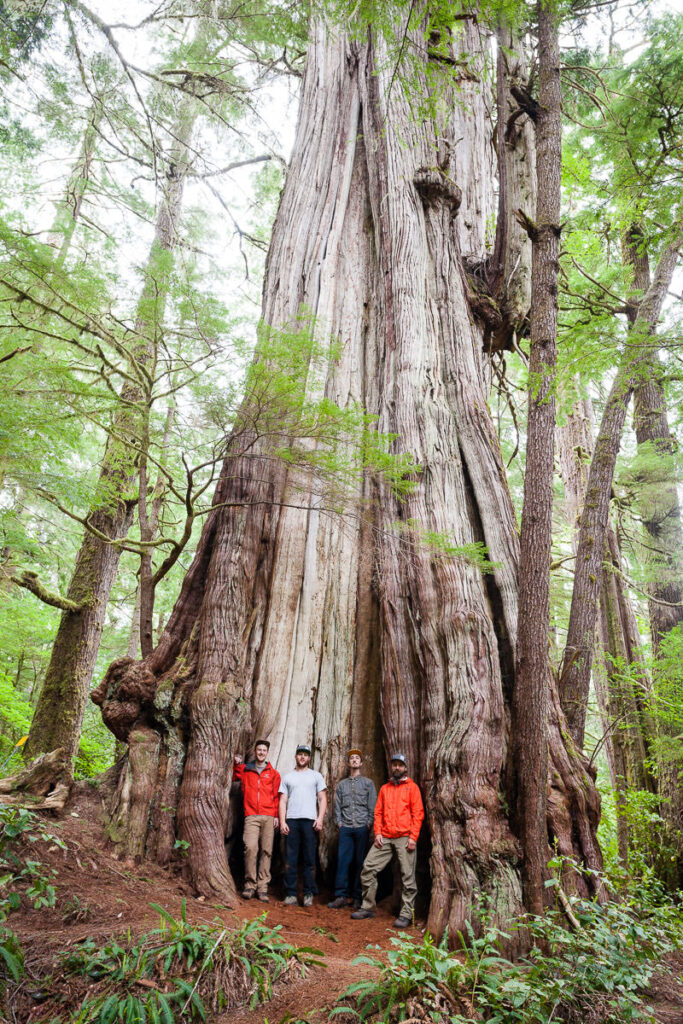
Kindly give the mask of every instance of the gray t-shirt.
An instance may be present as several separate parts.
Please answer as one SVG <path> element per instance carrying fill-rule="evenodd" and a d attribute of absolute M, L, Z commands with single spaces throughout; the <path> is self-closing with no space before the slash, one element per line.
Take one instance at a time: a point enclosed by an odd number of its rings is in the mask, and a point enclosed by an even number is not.
<path fill-rule="evenodd" d="M 313 820 L 317 819 L 317 794 L 327 788 L 323 777 L 320 773 L 309 768 L 299 770 L 293 770 L 282 778 L 279 792 L 287 795 L 288 802 L 286 818 L 305 818 Z"/>

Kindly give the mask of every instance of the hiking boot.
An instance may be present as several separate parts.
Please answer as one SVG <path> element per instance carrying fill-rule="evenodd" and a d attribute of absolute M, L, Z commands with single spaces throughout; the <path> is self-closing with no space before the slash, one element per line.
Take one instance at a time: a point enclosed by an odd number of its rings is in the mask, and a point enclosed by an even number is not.
<path fill-rule="evenodd" d="M 255 896 L 255 892 L 252 890 L 244 889 L 242 893 L 242 898 L 246 900 L 250 900 Z"/>
<path fill-rule="evenodd" d="M 268 903 L 269 901 L 269 897 L 267 893 L 258 893 L 257 895 L 257 899 L 261 902 Z"/>
<path fill-rule="evenodd" d="M 403 916 L 398 916 L 393 923 L 393 927 L 403 929 L 410 927 L 412 923 L 411 919 Z"/>
<path fill-rule="evenodd" d="M 347 897 L 338 897 L 333 900 L 327 904 L 329 908 L 334 909 L 339 909 L 347 905 Z"/>
<path fill-rule="evenodd" d="M 303 907 L 311 907 L 313 904 L 313 893 L 309 893 L 304 895 L 303 900 Z"/>
<path fill-rule="evenodd" d="M 359 920 L 359 919 L 374 918 L 375 916 L 375 911 L 373 910 L 365 909 L 361 908 L 355 911 L 350 915 L 352 919 Z"/>
<path fill-rule="evenodd" d="M 298 901 L 296 896 L 291 895 L 286 897 L 283 901 L 283 905 L 291 906 L 298 905 Z"/>

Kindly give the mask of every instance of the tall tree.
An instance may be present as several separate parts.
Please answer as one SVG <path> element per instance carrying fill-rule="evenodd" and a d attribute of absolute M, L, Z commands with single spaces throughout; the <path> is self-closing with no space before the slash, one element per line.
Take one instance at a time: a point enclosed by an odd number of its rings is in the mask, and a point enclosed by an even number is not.
<path fill-rule="evenodd" d="M 536 914 L 542 913 L 547 856 L 546 795 L 548 756 L 548 683 L 549 677 L 548 638 L 550 623 L 550 558 L 552 530 L 557 332 L 562 146 L 562 108 L 558 16 L 551 5 L 542 1 L 537 4 L 539 99 L 535 113 L 537 197 L 535 222 L 530 229 L 533 246 L 526 462 L 520 544 L 519 584 L 519 616 L 511 726 L 515 749 L 516 816 L 524 854 L 523 871 L 526 909 Z"/>
<path fill-rule="evenodd" d="M 270 735 L 273 759 L 285 765 L 304 737 L 314 746 L 316 765 L 334 779 L 341 771 L 347 743 L 361 743 L 376 778 L 384 777 L 385 755 L 401 748 L 425 793 L 431 842 L 430 928 L 458 933 L 481 890 L 489 893 L 502 919 L 522 906 L 517 844 L 502 797 L 510 753 L 509 720 L 517 626 L 518 543 L 513 510 L 486 401 L 483 343 L 487 325 L 471 312 L 465 266 L 486 260 L 486 220 L 494 201 L 487 90 L 482 79 L 487 47 L 485 30 L 467 14 L 452 27 L 451 12 L 444 12 L 440 46 L 429 45 L 422 11 L 399 23 L 395 11 L 384 35 L 377 28 L 356 39 L 317 21 L 312 28 L 294 150 L 270 245 L 263 304 L 265 331 L 295 329 L 302 305 L 313 311 L 318 329 L 341 340 L 336 360 L 307 378 L 308 393 L 339 404 L 359 401 L 422 465 L 413 491 L 401 502 L 386 482 L 368 474 L 355 499 L 373 503 L 372 521 L 329 518 L 302 476 L 270 458 L 245 460 L 239 443 L 230 449 L 194 561 L 156 650 L 141 662 L 115 661 L 94 696 L 110 729 L 130 746 L 128 760 L 111 799 L 115 829 L 127 854 L 169 859 L 176 834 L 189 843 L 188 866 L 193 885 L 206 894 L 235 897 L 224 846 L 231 753 L 257 734 Z M 557 697 L 550 691 L 548 826 L 562 851 L 596 868 L 602 863 L 595 835 L 600 804 L 596 789 L 573 745 L 565 745 Z M 405 53 L 418 55 L 410 64 L 410 91 L 403 84 Z M 443 85 L 443 68 L 455 69 Z M 483 543 L 492 563 L 481 561 Z"/>
<path fill-rule="evenodd" d="M 653 755 L 654 724 L 649 708 L 651 697 L 651 682 L 634 609 L 625 581 L 623 561 L 616 532 L 610 522 L 608 527 L 599 598 L 600 603 L 597 628 L 598 664 L 594 682 L 604 731 L 603 737 L 617 810 L 618 851 L 625 869 L 628 863 L 629 831 L 625 811 L 628 789 L 654 790 L 654 780 L 646 759 Z M 566 421 L 556 432 L 560 473 L 564 484 L 565 506 L 572 533 L 573 548 L 576 553 L 577 533 L 585 498 L 589 467 L 594 445 L 594 415 L 591 399 L 584 398 L 577 401 Z"/>
<path fill-rule="evenodd" d="M 143 272 L 143 285 L 132 338 L 127 353 L 129 365 L 119 409 L 115 414 L 102 462 L 95 501 L 86 517 L 85 532 L 66 597 L 71 606 L 64 609 L 25 748 L 27 759 L 62 747 L 69 762 L 75 757 L 109 597 L 121 555 L 120 541 L 126 536 L 132 520 L 138 482 L 138 454 L 151 402 L 156 357 L 171 268 L 169 260 L 178 240 L 178 223 L 189 162 L 188 148 L 198 108 L 195 98 L 181 94 L 170 134 L 172 141 L 164 161 L 155 234 Z"/>

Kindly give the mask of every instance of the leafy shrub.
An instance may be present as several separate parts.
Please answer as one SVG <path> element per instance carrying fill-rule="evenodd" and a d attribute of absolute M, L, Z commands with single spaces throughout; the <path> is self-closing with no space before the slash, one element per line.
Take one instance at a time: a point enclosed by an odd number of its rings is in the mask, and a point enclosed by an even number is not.
<path fill-rule="evenodd" d="M 406 936 L 391 939 L 393 945 L 386 962 L 364 956 L 355 961 L 370 964 L 379 971 L 379 978 L 350 986 L 340 998 L 345 1003 L 333 1013 L 354 1013 L 359 1020 L 391 1022 L 409 1017 L 442 1024 L 468 1024 L 474 1020 L 495 1024 L 546 1024 L 551 1020 L 582 1024 L 592 1021 L 606 1024 L 651 1018 L 640 999 L 660 958 L 681 940 L 681 913 L 672 906 L 662 919 L 653 912 L 638 916 L 626 905 L 614 902 L 601 906 L 588 900 L 574 899 L 571 906 L 581 928 L 570 927 L 559 911 L 548 911 L 543 917 L 523 919 L 516 927 L 523 927 L 536 943 L 528 955 L 515 964 L 502 955 L 501 946 L 510 936 L 489 924 L 479 938 L 468 923 L 466 941 L 462 938 L 462 952 L 456 955 L 449 951 L 447 934 L 437 945 L 428 933 L 420 945 Z"/>
<path fill-rule="evenodd" d="M 23 972 L 23 954 L 18 940 L 6 922 L 11 912 L 19 908 L 23 895 L 35 909 L 55 906 L 56 890 L 53 882 L 54 872 L 45 870 L 40 861 L 27 857 L 27 851 L 42 842 L 64 848 L 63 841 L 45 831 L 39 818 L 24 808 L 0 807 L 0 996 L 4 996 L 9 981 L 18 982 Z"/>
<path fill-rule="evenodd" d="M 54 1024 L 135 1024 L 142 1021 L 159 1024 L 206 1019 L 208 1005 L 216 1012 L 247 1003 L 252 1008 L 271 996 L 273 981 L 295 970 L 304 974 L 308 966 L 320 963 L 321 952 L 311 947 L 295 947 L 281 938 L 281 925 L 271 929 L 265 923 L 265 916 L 244 923 L 239 930 L 230 931 L 219 922 L 212 925 L 188 923 L 184 900 L 180 919 L 176 919 L 158 904 L 151 904 L 161 917 L 160 927 L 134 941 L 129 937 L 103 945 L 93 939 L 87 939 L 74 950 L 64 954 L 49 986 L 52 1006 L 46 1017 Z M 82 999 L 77 1009 L 64 1016 L 63 997 L 72 997 L 81 979 Z"/>

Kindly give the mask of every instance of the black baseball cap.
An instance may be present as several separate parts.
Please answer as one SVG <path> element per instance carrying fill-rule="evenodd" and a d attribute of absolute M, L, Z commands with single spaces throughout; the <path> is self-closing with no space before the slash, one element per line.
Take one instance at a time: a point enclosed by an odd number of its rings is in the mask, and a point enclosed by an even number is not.
<path fill-rule="evenodd" d="M 311 747 L 306 744 L 299 744 L 296 749 L 296 754 L 301 753 L 305 753 L 311 756 Z"/>

